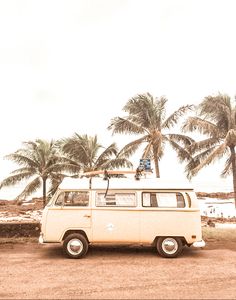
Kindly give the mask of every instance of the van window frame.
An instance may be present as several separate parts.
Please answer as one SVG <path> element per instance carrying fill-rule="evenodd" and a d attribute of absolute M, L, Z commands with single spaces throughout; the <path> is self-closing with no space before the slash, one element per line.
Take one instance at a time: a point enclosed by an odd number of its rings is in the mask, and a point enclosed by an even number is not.
<path fill-rule="evenodd" d="M 95 194 L 95 207 L 108 208 L 133 208 L 137 207 L 138 203 L 137 198 L 137 193 L 136 191 L 126 190 L 123 191 L 109 190 L 107 194 L 108 196 L 112 194 L 116 195 L 117 194 L 132 194 L 134 197 L 134 204 L 132 205 L 120 205 L 114 204 L 108 205 L 98 204 L 98 195 L 100 194 L 104 194 L 105 196 L 106 191 L 104 190 L 105 191 L 100 190 L 102 191 L 96 191 Z M 115 202 L 115 199 L 114 200 Z"/>
<path fill-rule="evenodd" d="M 191 208 L 192 206 L 192 199 L 189 193 L 187 192 L 185 192 L 185 194 L 187 201 L 188 207 Z"/>
<path fill-rule="evenodd" d="M 76 208 L 89 207 L 90 205 L 90 191 L 86 190 L 63 190 L 59 193 L 58 193 L 54 202 L 54 206 L 61 207 L 63 207 L 68 208 L 66 207 L 72 208 Z M 68 193 L 74 193 L 72 192 L 77 193 L 86 193 L 88 197 L 88 203 L 87 201 L 86 205 L 69 205 L 65 203 L 65 194 Z M 64 198 L 63 199 L 62 204 L 57 204 L 58 198 L 63 194 L 64 194 Z"/>
<path fill-rule="evenodd" d="M 146 190 L 148 191 L 142 191 L 141 196 L 141 203 L 142 207 L 147 208 L 172 209 L 185 209 L 187 206 L 187 201 L 186 201 L 184 193 L 181 191 L 150 191 Z M 154 201 L 151 199 L 151 195 L 154 194 L 175 194 L 177 197 L 177 194 L 180 194 L 182 198 L 184 206 L 178 206 L 178 200 L 176 196 L 176 206 L 159 206 L 158 203 L 158 199 L 156 196 L 156 201 L 155 199 L 157 205 L 156 206 L 152 206 L 151 203 L 152 205 L 151 201 Z M 144 205 L 144 203 L 143 198 L 144 194 L 150 194 L 150 201 L 150 205 L 148 205 Z"/>

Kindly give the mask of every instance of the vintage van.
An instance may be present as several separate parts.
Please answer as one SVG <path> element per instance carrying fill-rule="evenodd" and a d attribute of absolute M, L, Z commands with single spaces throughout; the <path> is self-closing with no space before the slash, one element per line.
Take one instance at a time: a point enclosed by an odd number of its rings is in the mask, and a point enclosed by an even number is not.
<path fill-rule="evenodd" d="M 64 253 L 70 258 L 80 258 L 86 255 L 90 244 L 114 244 L 150 245 L 156 248 L 159 255 L 169 258 L 177 257 L 181 252 L 184 246 L 204 247 L 205 243 L 202 238 L 200 212 L 198 206 L 198 201 L 192 187 L 187 184 L 164 181 L 160 179 L 141 178 L 139 181 L 132 178 L 111 178 L 106 180 L 102 178 L 95 177 L 78 179 L 65 178 L 52 198 L 43 211 L 39 243 L 62 243 Z"/>

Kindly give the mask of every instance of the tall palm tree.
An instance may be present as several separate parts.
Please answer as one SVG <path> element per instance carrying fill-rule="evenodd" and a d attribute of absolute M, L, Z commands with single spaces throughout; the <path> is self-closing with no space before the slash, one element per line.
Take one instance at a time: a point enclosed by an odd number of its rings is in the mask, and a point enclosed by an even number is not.
<path fill-rule="evenodd" d="M 41 187 L 43 188 L 43 199 L 44 205 L 46 204 L 47 188 L 47 181 L 49 180 L 52 185 L 61 181 L 64 176 L 67 176 L 61 172 L 63 171 L 72 172 L 78 171 L 79 167 L 73 164 L 68 158 L 64 157 L 60 154 L 59 149 L 56 142 L 52 141 L 50 142 L 40 139 L 36 139 L 38 140 L 25 142 L 22 144 L 26 147 L 20 149 L 13 153 L 5 156 L 5 158 L 10 160 L 14 162 L 21 167 L 11 172 L 11 175 L 3 180 L 0 184 L 0 188 L 14 185 L 20 182 L 25 181 L 29 182 L 21 193 L 17 197 L 17 199 L 25 198 L 35 192 Z"/>
<path fill-rule="evenodd" d="M 113 131 L 113 133 L 132 134 L 139 135 L 139 138 L 127 144 L 123 149 L 124 153 L 127 155 L 132 155 L 141 145 L 145 145 L 143 152 L 142 158 L 146 158 L 153 159 L 154 161 L 156 177 L 160 177 L 159 162 L 163 155 L 164 149 L 164 144 L 169 143 L 175 151 L 176 149 L 180 162 L 189 159 L 189 154 L 185 147 L 190 145 L 194 141 L 190 138 L 181 134 L 167 133 L 167 130 L 171 129 L 179 120 L 179 118 L 183 116 L 193 108 L 192 104 L 180 107 L 177 111 L 173 112 L 170 116 L 166 117 L 166 106 L 167 100 L 165 97 L 155 98 L 149 93 L 144 94 L 139 94 L 129 100 L 123 109 L 127 114 L 126 116 L 113 118 L 108 129 Z"/>
<path fill-rule="evenodd" d="M 222 178 L 230 174 L 233 174 L 233 183 L 235 199 L 235 206 L 236 204 L 236 159 L 235 155 L 236 139 L 236 105 L 233 103 L 228 95 L 219 93 L 217 96 L 206 96 L 199 106 L 197 116 L 188 118 L 183 127 L 184 132 L 191 131 L 189 132 L 197 131 L 207 137 L 202 140 L 194 143 L 188 148 L 194 156 L 190 161 L 186 167 L 186 171 L 188 172 L 188 177 L 191 177 L 195 175 L 204 167 L 224 157 L 226 158 L 224 169 L 221 174 Z"/>
<path fill-rule="evenodd" d="M 109 147 L 105 148 L 99 143 L 96 135 L 92 137 L 87 135 L 80 135 L 76 132 L 72 137 L 63 139 L 60 144 L 63 152 L 68 158 L 80 167 L 83 172 L 93 171 L 101 169 L 101 170 L 117 168 L 122 167 L 132 167 L 132 163 L 125 157 L 124 153 L 119 153 L 117 146 L 114 142 Z"/>

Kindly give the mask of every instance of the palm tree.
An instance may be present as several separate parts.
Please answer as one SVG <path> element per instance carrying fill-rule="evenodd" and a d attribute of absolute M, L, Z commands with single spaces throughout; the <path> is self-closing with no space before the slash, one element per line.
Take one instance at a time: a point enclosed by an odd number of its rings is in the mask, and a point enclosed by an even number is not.
<path fill-rule="evenodd" d="M 124 153 L 119 153 L 117 146 L 114 142 L 109 147 L 105 148 L 100 144 L 98 142 L 97 136 L 92 137 L 87 135 L 80 135 L 76 132 L 72 137 L 63 139 L 60 144 L 62 150 L 65 155 L 72 161 L 79 166 L 82 171 L 85 172 L 99 170 L 103 170 L 116 168 L 123 167 L 132 167 L 132 163 L 125 157 Z"/>
<path fill-rule="evenodd" d="M 160 178 L 159 161 L 163 157 L 164 145 L 168 142 L 176 151 L 181 162 L 189 158 L 189 153 L 184 148 L 190 145 L 193 141 L 192 139 L 181 134 L 167 133 L 166 131 L 170 129 L 178 122 L 180 117 L 181 117 L 191 110 L 194 106 L 190 105 L 183 106 L 166 118 L 166 105 L 167 101 L 166 97 L 154 98 L 151 94 L 147 93 L 145 94 L 139 94 L 129 100 L 123 109 L 127 114 L 126 116 L 113 118 L 108 129 L 113 131 L 113 133 L 132 134 L 139 135 L 140 137 L 129 143 L 121 150 L 128 155 L 132 155 L 141 145 L 145 145 L 143 152 L 142 158 L 146 158 L 153 159 L 154 161 L 156 177 Z"/>
<path fill-rule="evenodd" d="M 5 156 L 5 158 L 10 160 L 14 162 L 21 167 L 11 172 L 11 176 L 8 177 L 3 180 L 0 185 L 0 188 L 5 187 L 11 186 L 23 181 L 27 180 L 29 182 L 21 193 L 17 197 L 17 199 L 24 198 L 30 195 L 38 190 L 42 185 L 43 191 L 43 198 L 44 206 L 46 205 L 47 185 L 48 179 L 53 186 L 56 183 L 58 183 L 67 175 L 62 173 L 63 171 L 72 172 L 78 171 L 79 167 L 75 165 L 67 158 L 60 155 L 59 149 L 56 142 L 53 141 L 49 142 L 45 140 L 38 139 L 34 141 L 25 142 L 22 144 L 26 147 L 20 149 L 13 153 Z M 28 180 L 32 179 L 31 181 Z"/>
<path fill-rule="evenodd" d="M 235 206 L 236 204 L 236 162 L 235 158 L 236 136 L 236 105 L 232 103 L 230 98 L 227 94 L 219 94 L 215 96 L 208 96 L 200 103 L 197 116 L 188 118 L 183 127 L 184 132 L 191 131 L 189 132 L 197 131 L 201 134 L 206 135 L 206 138 L 198 142 L 193 143 L 189 148 L 189 151 L 195 156 L 191 159 L 186 167 L 186 171 L 188 172 L 188 177 L 190 178 L 195 175 L 204 167 L 224 157 L 226 158 L 224 169 L 221 174 L 222 178 L 230 174 L 233 174 L 233 183 L 235 199 Z"/>

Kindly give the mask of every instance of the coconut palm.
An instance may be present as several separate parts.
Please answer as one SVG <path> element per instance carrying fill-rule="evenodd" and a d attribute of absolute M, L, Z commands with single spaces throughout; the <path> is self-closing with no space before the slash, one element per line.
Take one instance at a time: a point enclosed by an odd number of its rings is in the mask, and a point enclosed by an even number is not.
<path fill-rule="evenodd" d="M 99 143 L 96 135 L 92 137 L 87 135 L 80 135 L 76 132 L 72 137 L 63 139 L 60 144 L 62 150 L 65 155 L 72 161 L 79 166 L 82 171 L 86 172 L 90 171 L 112 169 L 122 167 L 132 167 L 132 163 L 125 157 L 124 153 L 119 153 L 117 146 L 114 142 L 109 147 L 105 148 Z"/>
<path fill-rule="evenodd" d="M 132 134 L 139 135 L 138 139 L 136 139 L 128 144 L 122 149 L 126 155 L 132 155 L 140 146 L 144 146 L 142 158 L 148 158 L 154 160 L 156 177 L 160 177 L 159 162 L 163 155 L 164 151 L 164 144 L 169 143 L 172 147 L 176 151 L 181 162 L 189 158 L 189 154 L 185 147 L 190 145 L 193 141 L 192 139 L 182 134 L 168 133 L 167 131 L 173 127 L 179 120 L 183 116 L 193 108 L 192 104 L 180 107 L 177 111 L 173 112 L 170 116 L 166 117 L 166 106 L 167 100 L 165 97 L 155 98 L 149 93 L 144 94 L 139 94 L 129 100 L 123 109 L 127 114 L 126 116 L 113 118 L 108 129 L 113 131 L 113 134 L 117 133 L 120 134 Z"/>
<path fill-rule="evenodd" d="M 202 140 L 194 143 L 188 148 L 194 156 L 192 160 L 187 164 L 186 169 L 189 178 L 196 175 L 202 168 L 222 158 L 225 158 L 225 166 L 220 176 L 225 177 L 231 173 L 233 176 L 233 183 L 235 198 L 236 201 L 236 162 L 235 158 L 236 136 L 236 105 L 233 103 L 228 95 L 219 93 L 217 96 L 206 96 L 199 106 L 197 116 L 188 118 L 183 127 L 184 132 L 191 131 L 189 132 L 197 131 L 207 137 Z"/>
<path fill-rule="evenodd" d="M 64 171 L 69 172 L 74 172 L 78 171 L 79 167 L 71 162 L 68 158 L 64 157 L 60 154 L 59 149 L 56 142 L 53 141 L 49 142 L 45 140 L 38 139 L 34 141 L 25 142 L 22 144 L 26 147 L 20 149 L 13 153 L 5 156 L 5 158 L 10 160 L 14 162 L 21 167 L 11 172 L 11 175 L 3 180 L 0 185 L 0 188 L 5 187 L 12 186 L 23 181 L 27 181 L 28 183 L 24 189 L 17 197 L 17 199 L 25 198 L 35 192 L 41 187 L 43 188 L 43 197 L 44 205 L 46 204 L 47 186 L 47 181 L 50 181 L 51 184 L 59 183 L 66 174 L 61 173 Z"/>

